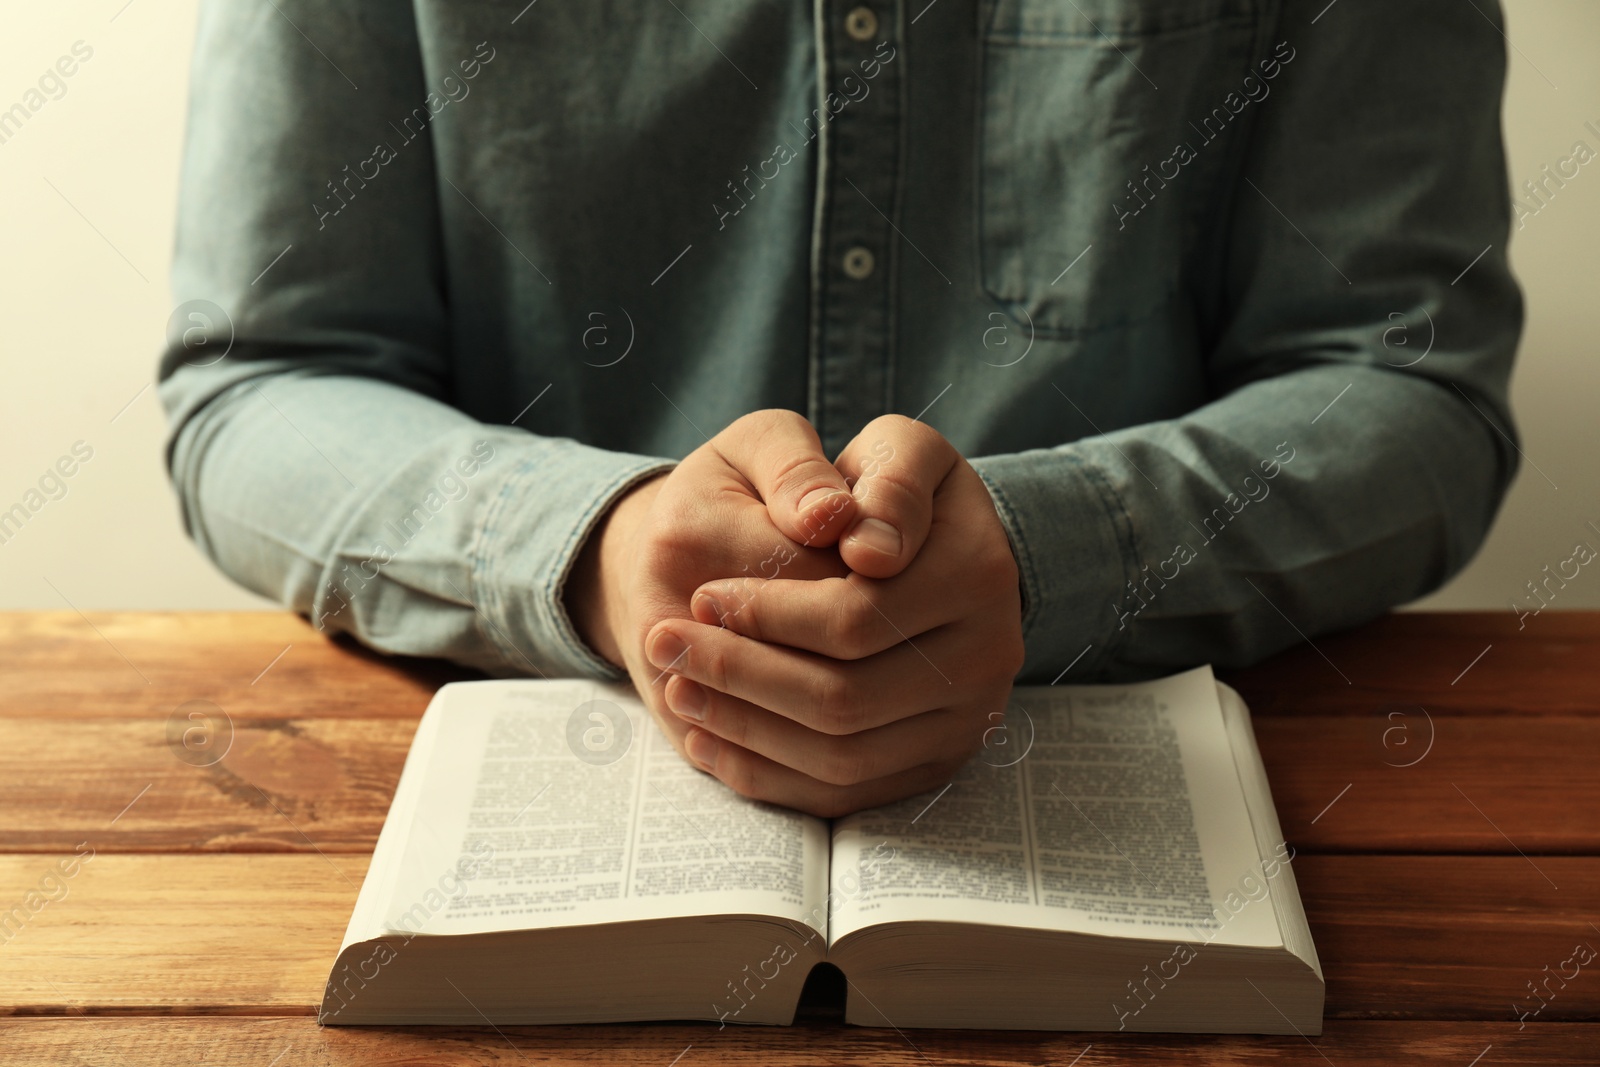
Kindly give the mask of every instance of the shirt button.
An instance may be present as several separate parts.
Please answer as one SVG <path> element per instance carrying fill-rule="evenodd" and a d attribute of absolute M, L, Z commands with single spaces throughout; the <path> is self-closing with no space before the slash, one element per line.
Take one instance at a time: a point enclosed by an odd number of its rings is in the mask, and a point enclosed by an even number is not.
<path fill-rule="evenodd" d="M 850 37 L 858 41 L 868 41 L 874 37 L 878 28 L 878 20 L 870 8 L 863 6 L 858 6 L 848 13 L 844 23 L 846 31 Z"/>
<path fill-rule="evenodd" d="M 845 274 L 853 280 L 864 280 L 872 274 L 875 266 L 875 258 L 867 248 L 858 246 L 850 249 L 843 255 L 842 266 Z"/>

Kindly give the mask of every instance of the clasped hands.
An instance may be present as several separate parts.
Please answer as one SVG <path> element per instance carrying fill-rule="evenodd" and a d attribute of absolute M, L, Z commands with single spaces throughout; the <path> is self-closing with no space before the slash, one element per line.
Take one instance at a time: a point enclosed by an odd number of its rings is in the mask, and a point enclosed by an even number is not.
<path fill-rule="evenodd" d="M 830 463 L 810 422 L 790 410 L 767 410 L 742 417 L 668 472 L 638 484 L 616 502 L 584 547 L 569 579 L 565 601 L 580 635 L 608 661 L 625 668 L 643 700 L 679 753 L 741 794 L 830 818 L 916 794 L 948 782 L 1000 722 L 1023 655 L 1017 566 L 988 490 L 957 449 L 926 424 L 895 415 L 875 419 Z"/>

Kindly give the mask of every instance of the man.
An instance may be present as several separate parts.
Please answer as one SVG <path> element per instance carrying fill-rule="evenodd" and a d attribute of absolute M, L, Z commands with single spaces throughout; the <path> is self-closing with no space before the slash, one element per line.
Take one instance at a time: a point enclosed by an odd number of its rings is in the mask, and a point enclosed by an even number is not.
<path fill-rule="evenodd" d="M 172 472 L 196 543 L 239 582 L 386 652 L 441 656 L 495 673 L 630 677 L 677 750 L 744 794 L 832 816 L 944 783 L 1000 718 L 1011 682 L 1132 678 L 1205 662 L 1238 665 L 1426 593 L 1460 569 L 1480 544 L 1517 465 L 1506 390 L 1522 309 L 1506 260 L 1509 200 L 1498 120 L 1505 47 L 1492 5 L 1433 0 L 1398 8 L 1348 0 L 941 0 L 937 3 L 541 3 L 207 2 L 196 47 L 175 270 L 177 300 L 211 302 L 233 325 L 225 356 L 175 339 L 162 366 Z"/>

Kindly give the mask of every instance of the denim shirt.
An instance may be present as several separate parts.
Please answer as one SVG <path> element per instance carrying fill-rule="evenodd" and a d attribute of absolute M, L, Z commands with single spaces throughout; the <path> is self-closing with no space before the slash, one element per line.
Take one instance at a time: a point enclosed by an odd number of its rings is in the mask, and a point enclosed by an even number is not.
<path fill-rule="evenodd" d="M 1510 201 L 1499 122 L 1505 49 L 1493 3 L 1260 0 L 673 0 L 669 3 L 295 0 L 206 0 L 195 49 L 162 397 L 173 426 L 167 457 L 191 536 L 222 570 L 246 586 L 386 652 L 445 657 L 495 673 L 618 677 L 577 635 L 561 599 L 570 568 L 599 516 L 631 485 L 680 459 L 743 413 L 777 406 L 808 416 L 830 457 L 884 412 L 919 417 L 950 440 L 985 479 L 1020 566 L 1027 681 L 1134 678 L 1208 661 L 1232 666 L 1372 617 L 1443 584 L 1479 547 L 1518 463 L 1506 392 L 1523 309 L 1506 261 Z"/>

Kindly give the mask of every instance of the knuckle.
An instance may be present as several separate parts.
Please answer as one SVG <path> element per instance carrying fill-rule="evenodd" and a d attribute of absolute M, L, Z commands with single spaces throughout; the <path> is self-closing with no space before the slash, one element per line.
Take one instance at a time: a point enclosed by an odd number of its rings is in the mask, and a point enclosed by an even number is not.
<path fill-rule="evenodd" d="M 1011 599 L 1019 596 L 1019 568 L 1003 530 L 997 527 L 991 536 L 982 538 L 982 546 L 972 553 L 963 569 L 967 581 L 984 591 L 999 594 L 1009 604 Z"/>
<path fill-rule="evenodd" d="M 686 657 L 695 669 L 695 673 L 704 680 L 704 684 L 719 692 L 728 692 L 728 656 L 720 634 L 714 634 L 711 639 L 691 643 Z"/>
<path fill-rule="evenodd" d="M 774 433 L 812 432 L 809 421 L 797 412 L 783 408 L 767 408 L 748 413 L 731 423 L 726 432 L 735 434 L 747 440 L 755 440 L 764 435 Z"/>
<path fill-rule="evenodd" d="M 1007 582 L 1014 586 L 1018 580 L 1019 574 L 1017 563 L 1003 528 L 998 528 L 998 518 L 996 524 L 995 536 L 989 539 L 988 550 L 983 553 L 983 566 L 986 576 L 994 582 Z"/>
<path fill-rule="evenodd" d="M 818 451 L 802 446 L 795 446 L 784 451 L 775 462 L 773 479 L 774 491 L 778 496 L 792 499 L 797 504 L 810 489 L 835 484 L 838 480 L 836 471 Z"/>
<path fill-rule="evenodd" d="M 815 777 L 824 782 L 836 786 L 856 785 L 875 777 L 872 772 L 872 760 L 853 739 L 835 739 L 830 740 L 822 755 Z"/>
<path fill-rule="evenodd" d="M 762 410 L 757 413 L 765 418 L 767 426 L 773 427 L 799 429 L 801 428 L 810 429 L 810 424 L 806 417 L 795 411 L 787 408 L 771 408 Z"/>
<path fill-rule="evenodd" d="M 936 451 L 951 447 L 944 436 L 927 423 L 900 414 L 892 414 L 879 417 L 868 424 L 870 430 L 892 438 L 902 445 L 919 451 L 924 450 Z"/>
<path fill-rule="evenodd" d="M 897 511 L 909 510 L 924 499 L 931 499 L 933 487 L 919 484 L 913 472 L 905 466 L 882 463 L 873 464 L 870 460 L 863 464 L 862 477 L 874 511 L 892 510 Z"/>
<path fill-rule="evenodd" d="M 849 794 L 842 789 L 833 788 L 824 791 L 823 795 L 813 800 L 810 805 L 811 813 L 825 819 L 835 819 L 854 812 L 859 807 L 851 802 Z"/>
<path fill-rule="evenodd" d="M 662 538 L 651 537 L 643 539 L 636 549 L 636 564 L 641 574 L 658 578 L 675 574 L 681 566 L 683 560 L 692 556 L 694 549 L 684 542 L 688 539 L 676 537 Z"/>
<path fill-rule="evenodd" d="M 942 457 L 952 457 L 958 454 L 956 450 L 944 435 L 928 424 L 918 421 L 906 430 L 910 437 L 912 446 L 918 450 Z"/>
<path fill-rule="evenodd" d="M 721 607 L 717 623 L 733 633 L 759 640 L 765 640 L 760 613 L 757 609 L 761 583 L 755 578 L 736 578 L 728 581 L 724 587 L 716 592 Z"/>
<path fill-rule="evenodd" d="M 814 729 L 830 735 L 841 735 L 853 732 L 855 688 L 846 677 L 836 671 L 823 671 L 813 685 L 810 720 Z"/>
<path fill-rule="evenodd" d="M 1011 541 L 1005 535 L 1005 530 L 1000 530 L 995 538 L 994 560 L 995 580 L 1005 582 L 1006 589 L 1018 589 L 1018 582 L 1022 575 L 1021 571 L 1016 564 L 1016 557 L 1011 550 Z"/>
<path fill-rule="evenodd" d="M 675 499 L 667 502 L 646 522 L 638 543 L 639 551 L 649 563 L 660 565 L 669 564 L 685 555 L 699 552 L 707 539 L 704 532 L 704 524 L 696 513 L 681 502 Z"/>
<path fill-rule="evenodd" d="M 978 588 L 984 593 L 999 624 L 994 627 L 989 643 L 990 657 L 985 660 L 997 677 L 1010 679 L 1023 667 L 1026 656 L 1026 647 L 1022 632 L 1018 568 L 1007 547 L 1003 553 L 979 565 L 983 571 Z"/>
<path fill-rule="evenodd" d="M 1005 669 L 1002 678 L 1008 683 L 1020 673 L 1026 662 L 1026 646 L 1019 633 L 1012 640 L 1008 641 L 1006 650 L 1008 655 L 1004 657 Z"/>
<path fill-rule="evenodd" d="M 760 792 L 761 784 L 750 759 L 741 752 L 724 746 L 717 762 L 716 777 L 736 793 L 742 796 L 753 799 L 761 799 Z"/>
<path fill-rule="evenodd" d="M 1021 670 L 1025 663 L 1027 655 L 1027 648 L 1019 617 L 1014 624 L 1008 628 L 1008 640 L 1012 669 L 1010 673 L 1014 675 Z"/>
<path fill-rule="evenodd" d="M 779 409 L 760 409 L 741 416 L 728 425 L 724 433 L 758 432 L 771 428 L 784 413 Z"/>
<path fill-rule="evenodd" d="M 760 613 L 756 610 L 753 599 L 731 610 L 728 619 L 727 627 L 730 631 L 758 641 L 768 640 L 762 626 Z"/>
<path fill-rule="evenodd" d="M 986 640 L 976 672 L 977 692 L 987 696 L 999 693 L 1008 694 L 1012 682 L 1022 663 L 1023 654 L 1022 641 L 1009 634 L 996 634 Z"/>
<path fill-rule="evenodd" d="M 863 431 L 863 436 L 873 434 L 905 437 L 916 432 L 917 427 L 926 425 L 901 414 L 890 413 L 879 416 L 869 421 Z"/>
<path fill-rule="evenodd" d="M 742 713 L 742 709 L 728 706 L 728 698 L 714 691 L 706 692 L 706 702 L 704 719 L 699 725 L 724 741 L 740 748 L 746 748 L 750 732 L 749 717 Z"/>
<path fill-rule="evenodd" d="M 857 595 L 837 598 L 829 619 L 827 632 L 830 648 L 843 658 L 858 659 L 871 653 L 878 631 L 878 615 L 867 593 L 856 590 Z"/>

